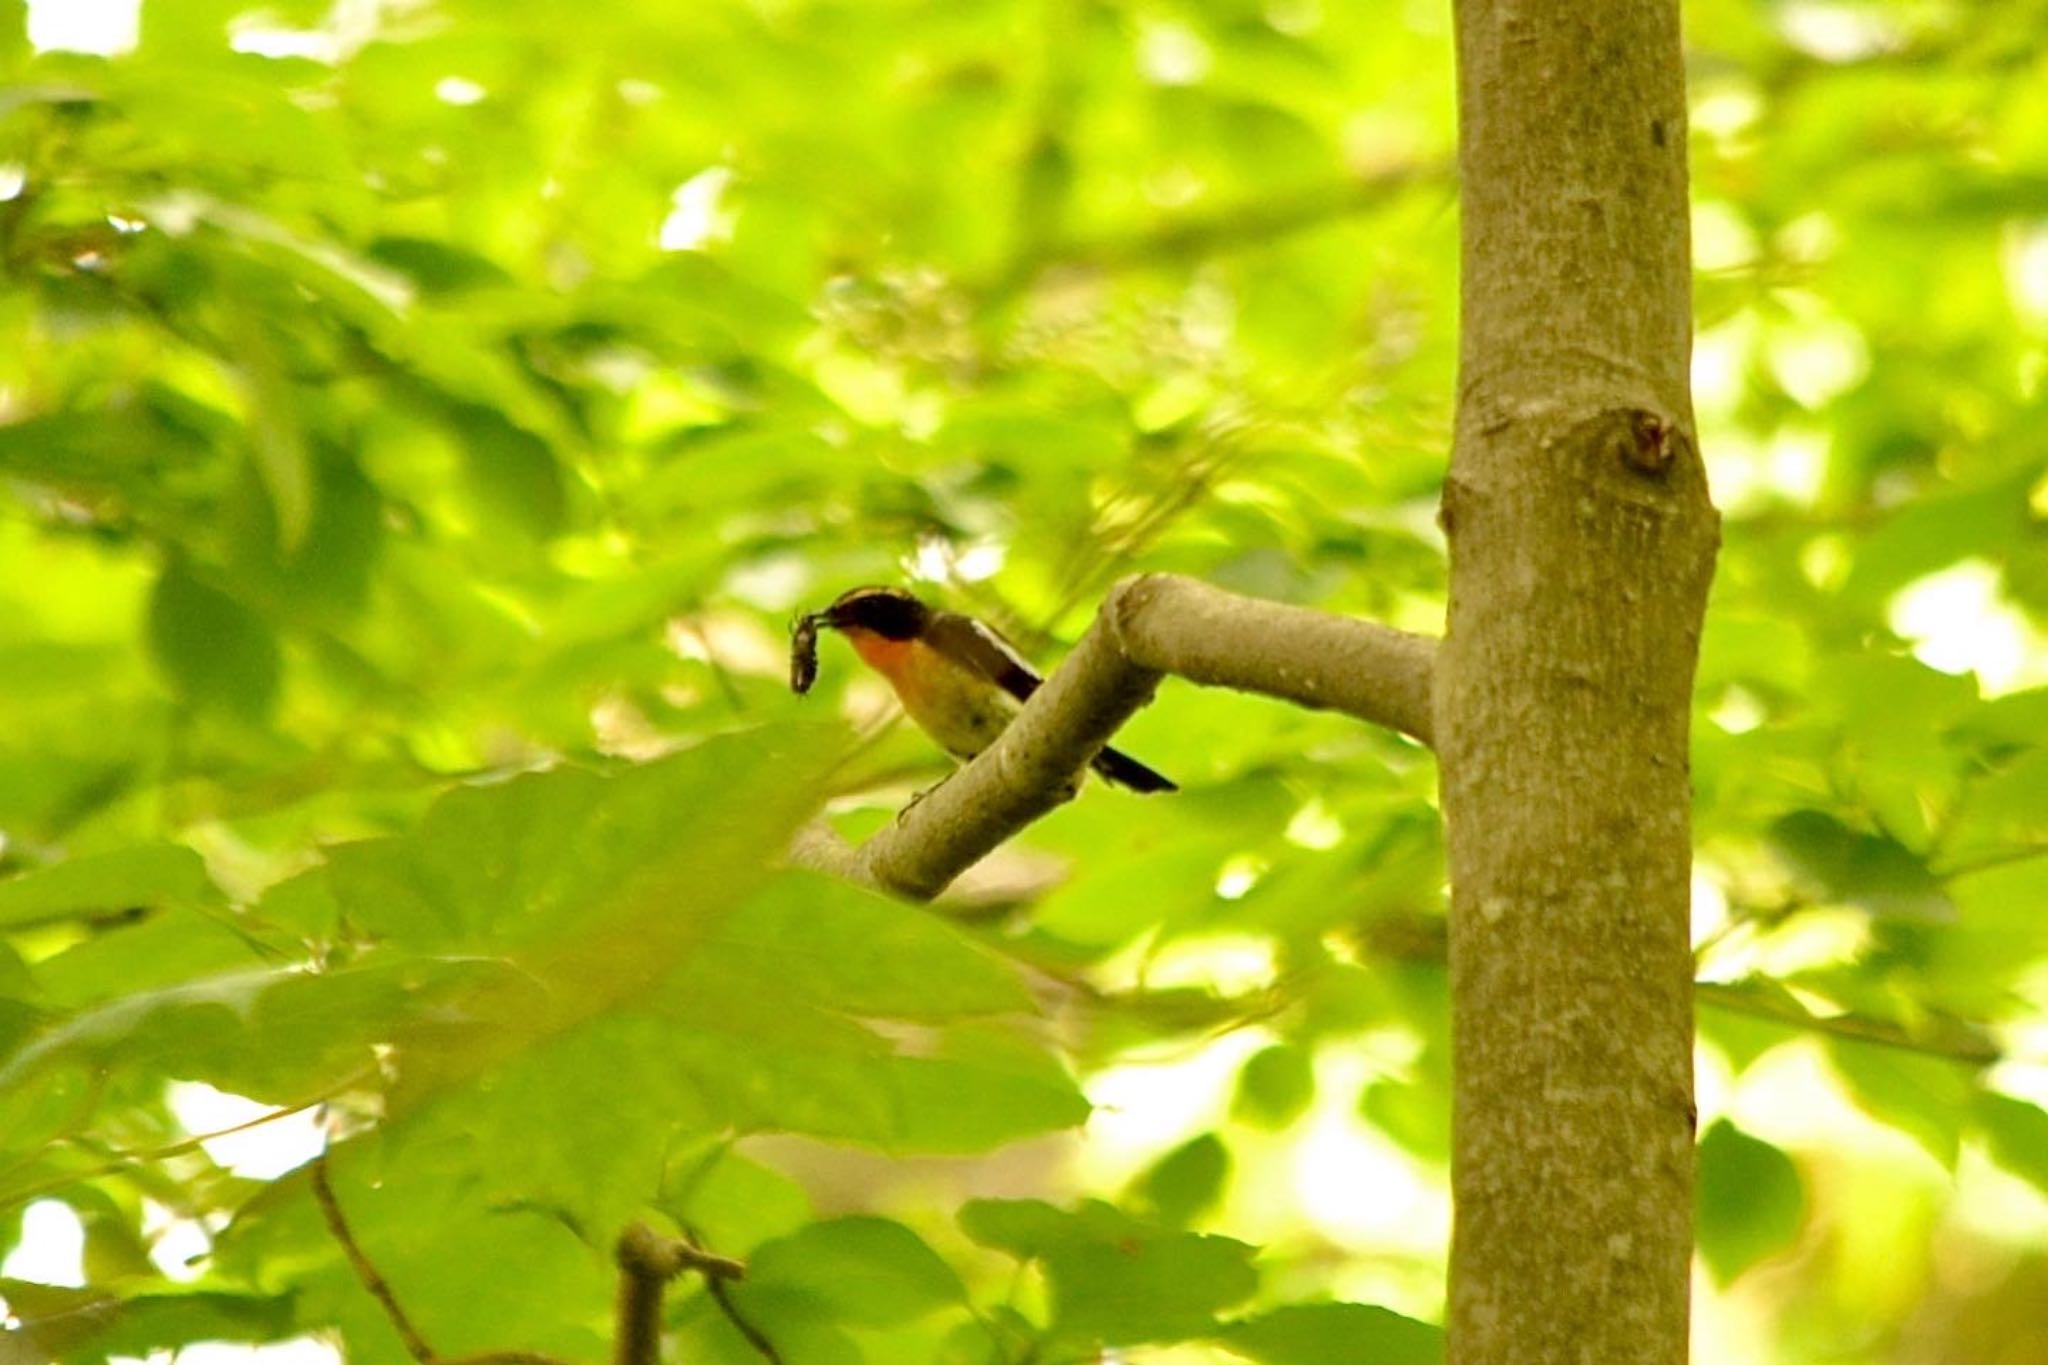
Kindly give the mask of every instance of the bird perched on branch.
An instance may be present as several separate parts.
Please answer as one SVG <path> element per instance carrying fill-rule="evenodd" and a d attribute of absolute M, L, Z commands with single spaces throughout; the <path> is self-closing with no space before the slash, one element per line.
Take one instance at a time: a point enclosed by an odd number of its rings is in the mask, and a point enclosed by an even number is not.
<path fill-rule="evenodd" d="M 791 684 L 799 694 L 808 690 L 816 671 L 816 630 L 821 626 L 841 632 L 864 661 L 888 681 L 911 718 L 942 747 L 962 761 L 972 759 L 994 741 L 1044 680 L 997 632 L 969 616 L 935 609 L 908 592 L 888 587 L 860 587 L 844 593 L 825 610 L 798 618 L 793 635 Z M 1106 780 L 1140 793 L 1178 790 L 1171 780 L 1113 748 L 1104 748 L 1090 764 Z"/>

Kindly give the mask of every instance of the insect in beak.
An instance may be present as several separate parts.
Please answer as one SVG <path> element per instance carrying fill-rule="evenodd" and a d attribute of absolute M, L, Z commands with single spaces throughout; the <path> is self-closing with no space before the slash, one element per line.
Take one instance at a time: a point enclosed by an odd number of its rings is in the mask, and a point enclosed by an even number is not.
<path fill-rule="evenodd" d="M 817 655 L 817 633 L 822 613 L 808 613 L 798 617 L 791 625 L 790 683 L 792 690 L 799 695 L 806 694 L 815 682 L 818 664 Z"/>

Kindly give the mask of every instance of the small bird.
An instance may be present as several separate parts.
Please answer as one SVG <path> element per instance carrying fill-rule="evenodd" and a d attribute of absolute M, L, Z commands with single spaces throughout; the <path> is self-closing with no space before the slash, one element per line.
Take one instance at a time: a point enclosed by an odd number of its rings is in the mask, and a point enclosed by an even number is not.
<path fill-rule="evenodd" d="M 934 740 L 960 760 L 970 760 L 992 743 L 1044 680 L 996 631 L 966 615 L 935 609 L 908 592 L 888 587 L 859 587 L 846 592 L 823 611 L 800 617 L 794 626 L 791 682 L 798 692 L 806 691 L 815 673 L 815 630 L 820 624 L 843 633 L 863 660 L 889 682 L 910 717 Z M 1090 764 L 1106 780 L 1141 793 L 1179 790 L 1171 780 L 1113 748 L 1104 748 Z"/>

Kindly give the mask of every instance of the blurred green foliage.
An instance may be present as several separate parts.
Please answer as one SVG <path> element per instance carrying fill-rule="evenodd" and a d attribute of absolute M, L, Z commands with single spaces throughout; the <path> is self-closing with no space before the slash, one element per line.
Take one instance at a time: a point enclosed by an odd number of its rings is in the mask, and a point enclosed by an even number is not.
<path fill-rule="evenodd" d="M 0 1280 L 15 1316 L 69 1322 L 64 1359 L 336 1331 L 351 1361 L 403 1360 L 403 1345 L 347 1266 L 298 1173 L 255 1180 L 185 1143 L 174 1082 L 328 1113 L 335 1187 L 362 1244 L 439 1350 L 601 1351 L 617 1227 L 650 1210 L 754 1268 L 729 1305 L 679 1283 L 670 1321 L 683 1360 L 756 1361 L 736 1317 L 798 1362 L 1058 1360 L 1436 1360 L 1448 1111 L 1440 847 L 1427 754 L 1343 719 L 1169 684 L 1127 741 L 1186 790 L 1144 803 L 1094 788 L 1001 857 L 971 902 L 934 915 L 770 865 L 819 805 L 856 835 L 944 770 L 827 640 L 817 694 L 787 694 L 782 624 L 857 581 L 911 581 L 1055 658 L 1118 574 L 1151 568 L 1424 630 L 1441 621 L 1445 566 L 1433 516 L 1456 380 L 1456 209 L 1449 7 L 1282 0 L 725 0 L 597 5 L 143 0 L 138 45 L 110 58 L 31 47 L 22 4 L 0 13 L 0 1193 L 10 1242 L 31 1200 L 62 1200 L 85 1229 L 85 1290 Z M 2048 450 L 2037 433 L 2048 364 L 2048 4 L 1916 0 L 1696 0 L 1690 6 L 1701 426 L 1727 536 L 1703 651 L 1696 739 L 1704 1106 L 1702 1359 L 2025 1359 L 1947 1348 L 2041 1281 L 2048 1087 Z M 1198 1076 L 1195 1106 L 1120 1113 L 1120 1084 L 1170 1067 Z"/>

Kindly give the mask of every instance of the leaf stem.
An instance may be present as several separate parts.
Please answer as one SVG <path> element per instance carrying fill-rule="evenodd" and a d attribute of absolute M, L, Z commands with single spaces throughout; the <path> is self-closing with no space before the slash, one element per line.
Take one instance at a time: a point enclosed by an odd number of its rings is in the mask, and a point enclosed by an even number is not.
<path fill-rule="evenodd" d="M 368 1075 L 363 1072 L 308 1099 L 264 1113 L 228 1127 L 195 1135 L 154 1148 L 117 1152 L 98 1166 L 53 1177 L 0 1194 L 0 1211 L 49 1191 L 115 1174 L 134 1166 L 149 1164 L 190 1153 L 215 1140 L 236 1135 L 324 1104 L 361 1082 Z M 64 1140 L 75 1142 L 80 1139 L 73 1137 Z"/>

